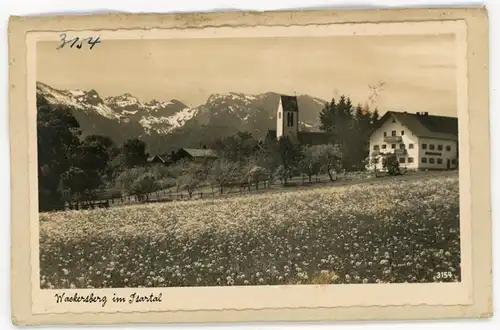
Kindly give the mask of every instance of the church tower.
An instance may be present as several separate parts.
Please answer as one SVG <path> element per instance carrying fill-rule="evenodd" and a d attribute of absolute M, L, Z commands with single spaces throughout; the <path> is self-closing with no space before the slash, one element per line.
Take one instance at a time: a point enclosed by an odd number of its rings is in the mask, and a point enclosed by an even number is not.
<path fill-rule="evenodd" d="M 296 138 L 298 135 L 298 123 L 299 117 L 297 96 L 280 95 L 280 99 L 277 111 L 277 122 L 276 137 L 278 141 L 282 136 L 287 136 L 291 138 Z"/>

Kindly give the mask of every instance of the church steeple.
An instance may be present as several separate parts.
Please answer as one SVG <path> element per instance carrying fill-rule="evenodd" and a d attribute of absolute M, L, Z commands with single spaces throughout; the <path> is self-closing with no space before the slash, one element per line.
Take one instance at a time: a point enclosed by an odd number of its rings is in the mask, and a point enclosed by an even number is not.
<path fill-rule="evenodd" d="M 297 137 L 298 133 L 298 127 L 299 113 L 297 96 L 280 95 L 280 99 L 277 111 L 277 131 L 276 129 L 277 140 L 283 136 L 293 137 Z"/>

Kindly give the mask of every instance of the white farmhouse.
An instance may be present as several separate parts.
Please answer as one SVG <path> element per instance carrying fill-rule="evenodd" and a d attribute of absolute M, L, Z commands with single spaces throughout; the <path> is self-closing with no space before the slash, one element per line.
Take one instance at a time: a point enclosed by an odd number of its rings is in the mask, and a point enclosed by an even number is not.
<path fill-rule="evenodd" d="M 372 134 L 370 138 L 370 163 L 369 168 L 382 168 L 382 155 L 393 153 L 398 157 L 401 168 L 420 170 L 449 170 L 458 168 L 458 119 L 453 117 L 436 116 L 430 115 L 426 112 L 411 113 L 389 111 L 379 119 L 376 130 Z"/>

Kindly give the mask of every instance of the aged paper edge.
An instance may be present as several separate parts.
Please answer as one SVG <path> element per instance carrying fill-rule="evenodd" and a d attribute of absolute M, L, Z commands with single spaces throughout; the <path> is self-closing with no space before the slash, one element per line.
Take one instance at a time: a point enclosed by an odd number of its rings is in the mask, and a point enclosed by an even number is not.
<path fill-rule="evenodd" d="M 482 8 L 463 9 L 417 9 L 330 11 L 250 12 L 205 13 L 199 14 L 112 14 L 85 16 L 13 17 L 9 23 L 10 115 L 11 143 L 12 190 L 12 311 L 14 324 L 107 323 L 172 323 L 270 321 L 297 321 L 389 319 L 423 319 L 453 317 L 487 317 L 492 315 L 491 276 L 491 244 L 489 148 L 488 85 L 488 21 L 486 9 Z M 20 108 L 26 109 L 26 51 L 25 36 L 27 31 L 46 30 L 58 31 L 63 30 L 180 28 L 234 26 L 253 26 L 258 25 L 277 26 L 342 23 L 450 20 L 464 19 L 468 27 L 467 33 L 468 101 L 469 109 L 474 109 L 474 120 L 469 122 L 470 141 L 475 145 L 471 150 L 472 210 L 472 252 L 474 296 L 474 304 L 464 306 L 413 306 L 357 307 L 243 310 L 172 312 L 141 312 L 106 314 L 100 313 L 45 315 L 33 315 L 31 309 L 31 290 L 29 256 L 29 210 L 22 206 L 29 192 L 29 186 L 27 181 L 28 163 L 27 142 L 27 111 L 14 111 Z"/>

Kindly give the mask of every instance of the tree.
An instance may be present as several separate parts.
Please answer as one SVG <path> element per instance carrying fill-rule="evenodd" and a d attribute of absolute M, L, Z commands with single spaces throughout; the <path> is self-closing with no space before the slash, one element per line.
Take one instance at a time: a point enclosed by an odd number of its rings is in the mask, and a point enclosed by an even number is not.
<path fill-rule="evenodd" d="M 258 144 L 257 140 L 253 138 L 252 134 L 247 132 L 237 132 L 236 134 L 219 139 L 215 142 L 214 149 L 218 151 L 221 156 L 231 161 L 235 162 L 244 163 L 248 157 L 252 156 L 254 153 Z"/>
<path fill-rule="evenodd" d="M 377 122 L 379 115 L 377 110 L 371 112 L 368 105 L 360 105 L 353 107 L 351 100 L 342 95 L 337 103 L 334 98 L 331 103 L 326 103 L 319 116 L 321 129 L 328 132 L 332 135 L 333 144 L 340 146 L 342 153 L 342 167 L 346 169 L 358 168 L 362 166 L 369 152 L 369 139 Z"/>
<path fill-rule="evenodd" d="M 264 167 L 258 165 L 257 158 L 251 157 L 245 165 L 241 167 L 241 175 L 243 182 L 248 184 L 248 190 L 250 190 L 252 184 L 255 184 L 257 191 L 259 188 L 259 183 L 264 182 L 270 179 L 270 172 Z"/>
<path fill-rule="evenodd" d="M 321 153 L 322 149 L 318 146 L 305 146 L 303 149 L 303 156 L 299 163 L 299 167 L 302 173 L 308 176 L 309 182 L 310 184 L 312 181 L 312 176 L 316 175 L 320 172 L 321 166 Z"/>
<path fill-rule="evenodd" d="M 182 161 L 177 165 L 178 169 L 178 173 L 176 181 L 177 190 L 179 191 L 186 190 L 191 198 L 194 192 L 206 179 L 206 172 L 205 168 L 201 165 L 194 162 L 189 161 L 185 160 L 187 161 Z"/>
<path fill-rule="evenodd" d="M 100 135 L 88 135 L 83 142 L 84 148 L 87 148 L 87 154 L 93 154 L 95 158 L 94 161 L 101 164 L 97 165 L 101 174 L 106 182 L 110 183 L 113 181 L 115 173 L 120 173 L 123 169 L 120 163 L 120 150 L 109 137 Z"/>
<path fill-rule="evenodd" d="M 399 162 L 397 156 L 393 153 L 384 156 L 382 160 L 382 165 L 385 170 L 387 170 L 388 174 L 392 176 L 396 175 L 401 174 L 400 169 Z"/>
<path fill-rule="evenodd" d="M 96 144 L 101 145 L 103 149 L 105 149 L 110 156 L 110 158 L 118 154 L 119 150 L 116 146 L 112 139 L 106 136 L 94 134 L 93 135 L 89 135 L 85 137 L 84 142 L 90 144 Z"/>
<path fill-rule="evenodd" d="M 367 105 L 363 106 L 359 104 L 355 109 L 353 114 L 352 129 L 353 131 L 350 137 L 348 148 L 344 149 L 346 156 L 344 160 L 345 165 L 350 166 L 360 167 L 365 164 L 365 160 L 369 153 L 369 140 L 374 128 L 373 116 Z"/>
<path fill-rule="evenodd" d="M 85 200 L 91 199 L 94 195 L 93 193 L 96 187 L 101 183 L 101 179 L 96 172 L 87 172 L 81 168 L 73 166 L 66 171 L 62 174 L 62 180 L 61 182 L 63 187 L 69 190 L 70 196 L 71 201 L 77 203 L 77 208 L 80 201 Z"/>
<path fill-rule="evenodd" d="M 276 171 L 278 167 L 281 163 L 281 158 L 278 151 L 278 143 L 273 140 L 269 140 L 261 144 L 261 148 L 254 154 L 253 161 L 255 165 L 261 167 L 265 169 L 269 176 L 269 180 L 272 182 L 274 179 L 273 175 Z"/>
<path fill-rule="evenodd" d="M 136 168 L 126 169 L 120 173 L 116 179 L 116 185 L 121 191 L 123 195 L 133 195 L 133 185 L 136 179 L 148 171 L 143 167 L 134 167 Z"/>
<path fill-rule="evenodd" d="M 320 129 L 328 132 L 332 135 L 334 140 L 333 143 L 341 145 L 346 142 L 349 132 L 352 127 L 352 104 L 350 99 L 342 95 L 337 103 L 334 98 L 330 103 L 326 103 L 319 116 L 320 122 Z"/>
<path fill-rule="evenodd" d="M 281 169 L 280 173 L 284 184 L 287 184 L 287 179 L 292 176 L 293 169 L 297 168 L 299 162 L 302 156 L 300 145 L 296 141 L 292 141 L 288 136 L 283 136 L 278 140 L 278 144 L 277 149 L 280 160 Z"/>
<path fill-rule="evenodd" d="M 143 166 L 147 163 L 147 159 L 148 155 L 146 152 L 146 144 L 142 141 L 136 138 L 134 139 L 130 139 L 124 143 L 121 149 L 122 159 L 123 164 L 126 168 L 130 168 L 138 166 Z"/>
<path fill-rule="evenodd" d="M 110 155 L 103 145 L 96 141 L 89 141 L 85 140 L 80 146 L 77 158 L 78 158 L 78 165 L 87 172 L 95 172 L 101 175 L 105 175 L 108 168 L 108 163 L 110 159 Z"/>
<path fill-rule="evenodd" d="M 377 122 L 380 118 L 380 116 L 377 108 L 374 108 L 376 109 L 372 112 L 371 119 L 371 124 L 373 125 L 377 123 Z"/>
<path fill-rule="evenodd" d="M 220 194 L 223 194 L 223 187 L 227 184 L 233 182 L 238 176 L 238 168 L 239 168 L 238 164 L 230 160 L 223 158 L 218 158 L 212 165 L 210 172 L 210 178 L 211 182 L 219 187 Z"/>
<path fill-rule="evenodd" d="M 63 187 L 69 190 L 72 200 L 84 198 L 89 199 L 93 198 L 97 189 L 103 185 L 104 179 L 109 173 L 109 166 L 110 152 L 107 148 L 106 138 L 102 137 L 92 136 L 91 138 L 87 138 L 80 144 L 78 149 L 75 148 L 74 163 L 64 175 Z"/>
<path fill-rule="evenodd" d="M 327 132 L 333 133 L 335 130 L 337 115 L 337 110 L 336 101 L 334 97 L 331 102 L 326 102 L 323 109 L 321 110 L 319 115 L 320 125 L 320 129 L 324 131 L 329 131 Z"/>
<path fill-rule="evenodd" d="M 321 169 L 329 174 L 330 181 L 335 181 L 333 176 L 334 172 L 338 172 L 340 168 L 339 163 L 342 156 L 342 152 L 336 147 L 329 145 L 325 145 L 321 146 L 317 146 L 318 150 L 319 158 Z"/>
<path fill-rule="evenodd" d="M 343 160 L 349 160 L 347 149 L 351 142 L 353 135 L 353 128 L 354 124 L 352 104 L 350 99 L 342 95 L 337 103 L 332 98 L 332 102 L 326 103 L 324 108 L 320 113 L 320 128 L 325 131 L 331 134 L 333 145 L 339 145 L 346 156 Z"/>
<path fill-rule="evenodd" d="M 171 178 L 171 169 L 163 164 L 154 164 L 149 167 L 149 171 L 153 174 L 156 180 L 161 180 L 167 178 Z"/>
<path fill-rule="evenodd" d="M 166 178 L 159 179 L 157 182 L 158 185 L 160 190 L 169 189 L 176 186 L 177 184 L 176 179 L 169 177 L 164 177 Z"/>
<path fill-rule="evenodd" d="M 139 200 L 144 200 L 149 201 L 150 194 L 158 190 L 159 186 L 156 181 L 154 175 L 151 173 L 145 172 L 138 176 L 132 183 L 130 187 L 130 194 L 137 195 L 139 198 Z"/>
<path fill-rule="evenodd" d="M 62 199 L 62 193 L 60 185 L 63 173 L 67 171 L 75 162 L 75 156 L 80 144 L 79 138 L 80 134 L 80 128 L 78 123 L 68 107 L 51 105 L 41 96 L 37 96 L 37 143 L 39 202 L 39 211 L 46 211 L 64 208 L 64 203 Z"/>
<path fill-rule="evenodd" d="M 379 169 L 378 170 L 378 166 L 380 162 L 380 156 L 374 156 L 372 157 L 368 156 L 367 159 L 368 168 L 371 169 L 373 169 L 374 172 L 377 173 Z"/>

